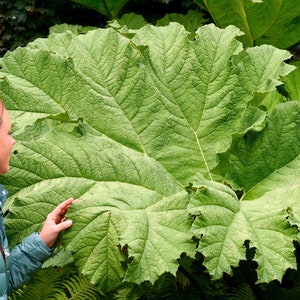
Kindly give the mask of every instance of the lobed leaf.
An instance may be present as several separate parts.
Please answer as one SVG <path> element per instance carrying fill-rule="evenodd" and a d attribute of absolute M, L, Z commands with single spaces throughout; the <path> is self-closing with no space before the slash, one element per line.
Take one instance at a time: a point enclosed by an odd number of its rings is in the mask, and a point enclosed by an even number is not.
<path fill-rule="evenodd" d="M 13 245 L 33 230 L 39 229 L 46 214 L 61 201 L 71 196 L 79 199 L 67 216 L 73 219 L 74 225 L 63 237 L 62 242 L 72 253 L 81 272 L 105 291 L 114 290 L 123 280 L 138 283 L 147 280 L 153 282 L 164 272 L 176 273 L 177 261 L 183 251 L 192 257 L 197 247 L 192 241 L 194 233 L 204 235 L 199 249 L 206 257 L 208 269 L 217 277 L 244 258 L 244 243 L 247 239 L 256 248 L 260 282 L 280 278 L 287 267 L 294 267 L 293 246 L 291 240 L 296 239 L 296 229 L 285 219 L 288 215 L 282 196 L 272 207 L 271 214 L 267 214 L 268 197 L 259 192 L 252 201 L 239 203 L 233 191 L 224 185 L 214 182 L 221 177 L 216 172 L 218 166 L 232 186 L 243 185 L 227 170 L 232 168 L 233 147 L 238 137 L 263 127 L 269 112 L 261 110 L 252 103 L 256 93 L 271 93 L 281 83 L 280 78 L 294 69 L 283 62 L 289 57 L 289 53 L 267 45 L 245 50 L 237 39 L 242 34 L 234 25 L 221 30 L 210 24 L 197 29 L 194 41 L 182 25 L 171 23 L 166 27 L 145 26 L 140 29 L 129 31 L 114 25 L 106 29 L 90 30 L 83 35 L 69 31 L 62 33 L 53 33 L 46 39 L 38 39 L 26 47 L 7 54 L 1 61 L 0 82 L 0 95 L 12 115 L 17 139 L 16 151 L 11 160 L 12 171 L 0 179 L 10 191 L 7 231 Z M 200 186 L 206 186 L 193 197 L 190 208 L 188 194 L 184 187 L 201 177 Z M 286 122 L 279 123 L 294 131 L 295 103 L 287 103 Z M 297 149 L 293 131 L 293 141 L 287 149 L 291 154 L 283 162 L 282 166 L 287 166 L 296 157 Z M 191 233 L 192 219 L 187 213 L 191 210 L 203 211 L 204 219 L 197 219 Z M 276 241 L 280 238 L 286 247 L 280 258 Z M 266 261 L 269 256 L 271 260 L 279 258 L 280 263 L 271 269 Z M 215 203 L 213 211 L 205 202 L 208 198 Z M 292 200 L 289 211 L 298 214 Z M 263 238 L 268 230 L 272 233 L 264 244 Z M 261 219 L 256 219 L 259 208 L 263 208 Z M 263 177 L 251 181 L 257 187 Z M 276 135 L 267 131 L 261 134 L 266 137 Z M 221 227 L 215 225 L 221 220 L 225 222 Z M 248 172 L 256 172 L 254 165 Z M 263 143 L 258 142 L 256 147 L 261 148 Z M 252 153 L 259 153 L 260 149 L 254 149 Z M 256 197 L 266 197 L 260 202 Z M 229 234 L 236 234 L 235 241 Z"/>

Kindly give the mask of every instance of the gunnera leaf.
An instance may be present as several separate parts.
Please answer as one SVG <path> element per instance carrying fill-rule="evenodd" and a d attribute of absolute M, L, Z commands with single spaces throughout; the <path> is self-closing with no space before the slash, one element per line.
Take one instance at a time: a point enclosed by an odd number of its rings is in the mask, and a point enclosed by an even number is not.
<path fill-rule="evenodd" d="M 7 232 L 13 245 L 34 230 L 39 230 L 47 213 L 63 200 L 71 196 L 78 199 L 67 214 L 75 223 L 63 236 L 61 242 L 71 252 L 80 271 L 104 291 L 111 291 L 123 281 L 139 283 L 146 280 L 153 282 L 164 272 L 176 273 L 177 261 L 183 251 L 192 257 L 196 250 L 191 229 L 193 221 L 189 214 L 190 197 L 185 187 L 200 178 L 210 193 L 217 193 L 216 200 L 220 203 L 229 201 L 221 191 L 229 188 L 215 181 L 221 177 L 213 172 L 219 163 L 218 153 L 225 153 L 231 146 L 233 136 L 245 134 L 265 121 L 267 113 L 250 104 L 256 93 L 272 93 L 282 77 L 294 69 L 283 62 L 290 54 L 268 45 L 245 50 L 237 39 L 242 33 L 234 25 L 221 30 L 213 25 L 203 26 L 196 31 L 194 40 L 189 39 L 189 34 L 182 25 L 171 23 L 166 27 L 144 26 L 125 35 L 118 27 L 92 30 L 80 35 L 68 31 L 59 34 L 53 33 L 46 39 L 38 39 L 26 47 L 7 53 L 1 61 L 0 94 L 10 112 L 16 132 L 17 142 L 9 174 L 0 178 L 11 193 L 8 201 Z M 215 275 L 226 272 L 242 258 L 243 239 L 255 240 L 255 234 L 241 234 L 236 242 L 238 250 L 227 265 L 220 265 L 218 272 L 208 268 Z M 248 218 L 240 217 L 241 231 L 248 228 L 255 209 L 250 208 Z M 294 238 L 294 228 L 287 227 L 286 252 L 291 253 L 290 239 Z M 236 207 L 233 213 L 238 213 L 240 204 L 231 191 L 232 198 L 228 204 Z M 289 255 L 279 267 L 282 273 L 292 260 Z M 209 210 L 205 217 L 212 220 L 217 215 Z M 235 220 L 229 220 L 226 224 L 230 229 Z M 273 280 L 271 272 L 269 277 L 264 275 L 263 280 Z M 261 262 L 269 253 L 261 252 Z M 216 257 L 223 258 L 223 252 L 219 250 Z M 275 213 L 282 216 L 281 208 Z"/>

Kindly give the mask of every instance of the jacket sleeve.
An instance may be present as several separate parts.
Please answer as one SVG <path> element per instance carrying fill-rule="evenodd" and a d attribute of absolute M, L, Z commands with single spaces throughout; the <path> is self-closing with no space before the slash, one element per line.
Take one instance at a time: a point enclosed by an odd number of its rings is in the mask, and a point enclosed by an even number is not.
<path fill-rule="evenodd" d="M 33 233 L 22 241 L 22 243 L 17 245 L 11 250 L 10 255 L 9 262 L 10 266 L 8 266 L 9 272 L 8 277 L 8 292 L 10 293 L 17 289 L 30 279 L 30 275 L 35 272 L 41 268 L 43 262 L 51 255 L 52 251 L 41 239 L 37 233 Z"/>

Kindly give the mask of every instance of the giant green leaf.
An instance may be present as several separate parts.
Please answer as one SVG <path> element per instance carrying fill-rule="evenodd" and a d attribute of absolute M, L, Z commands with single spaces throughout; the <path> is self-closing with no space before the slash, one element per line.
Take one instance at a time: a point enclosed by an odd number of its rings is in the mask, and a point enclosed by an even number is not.
<path fill-rule="evenodd" d="M 33 230 L 39 229 L 46 214 L 61 201 L 71 196 L 79 199 L 67 216 L 73 219 L 74 225 L 62 238 L 62 243 L 71 251 L 81 272 L 105 291 L 113 290 L 123 281 L 140 283 L 145 280 L 155 281 L 163 272 L 176 273 L 177 261 L 183 251 L 192 256 L 196 250 L 191 229 L 193 220 L 189 215 L 189 197 L 184 187 L 200 178 L 222 207 L 228 201 L 222 190 L 229 190 L 230 201 L 239 203 L 229 188 L 215 182 L 221 176 L 213 172 L 219 164 L 219 153 L 223 153 L 224 164 L 230 166 L 229 156 L 233 138 L 262 128 L 268 113 L 253 106 L 251 102 L 256 93 L 272 93 L 280 82 L 280 78 L 294 69 L 284 63 L 290 54 L 268 45 L 244 50 L 237 38 L 242 34 L 234 25 L 222 30 L 212 25 L 199 27 L 193 41 L 182 25 L 171 23 L 165 27 L 145 26 L 135 31 L 127 32 L 115 26 L 111 28 L 91 30 L 81 36 L 70 31 L 61 34 L 53 33 L 47 38 L 37 40 L 26 47 L 6 54 L 1 61 L 0 94 L 11 114 L 18 143 L 11 161 L 11 172 L 1 180 L 9 190 L 7 230 L 13 245 Z M 229 265 L 236 265 L 243 257 L 241 249 L 246 238 L 256 246 L 255 228 L 259 229 L 262 225 L 252 220 L 255 208 L 249 210 L 249 217 L 226 221 L 227 228 L 241 226 L 242 231 L 237 242 L 239 249 L 227 265 L 220 264 L 218 272 L 211 271 L 216 276 L 229 271 Z M 285 229 L 270 218 L 270 228 L 278 227 L 285 233 L 286 251 L 275 273 L 260 272 L 261 282 L 281 277 L 286 268 L 294 266 L 295 258 L 290 255 L 294 246 L 289 241 L 295 237 L 294 230 L 288 223 Z M 258 259 L 262 270 L 269 267 L 262 261 L 277 251 L 261 251 Z M 207 211 L 207 218 L 213 220 L 214 213 Z M 229 255 L 217 249 L 220 258 Z M 291 121 L 292 114 L 287 114 L 287 122 Z M 276 206 L 273 211 L 279 214 Z"/>

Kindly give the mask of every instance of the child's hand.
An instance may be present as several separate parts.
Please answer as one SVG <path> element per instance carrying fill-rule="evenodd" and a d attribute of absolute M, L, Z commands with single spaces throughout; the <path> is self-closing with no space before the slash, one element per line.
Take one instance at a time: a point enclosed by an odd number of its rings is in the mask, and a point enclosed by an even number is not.
<path fill-rule="evenodd" d="M 69 207 L 75 200 L 71 198 L 67 200 L 58 205 L 47 217 L 43 227 L 39 235 L 40 237 L 43 241 L 49 248 L 53 247 L 58 237 L 60 232 L 72 226 L 72 224 L 73 224 L 71 220 L 66 220 L 65 218 L 65 214 L 66 214 Z"/>

